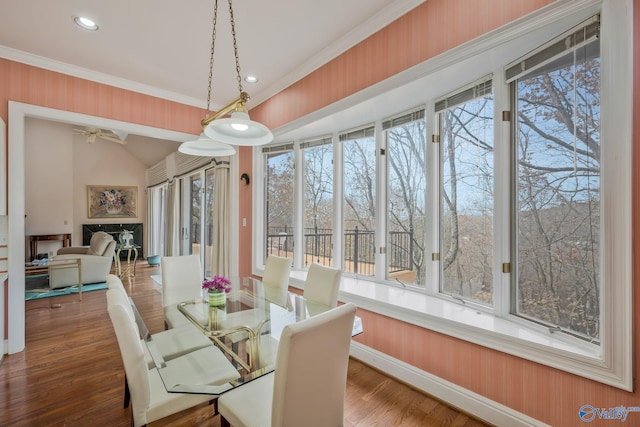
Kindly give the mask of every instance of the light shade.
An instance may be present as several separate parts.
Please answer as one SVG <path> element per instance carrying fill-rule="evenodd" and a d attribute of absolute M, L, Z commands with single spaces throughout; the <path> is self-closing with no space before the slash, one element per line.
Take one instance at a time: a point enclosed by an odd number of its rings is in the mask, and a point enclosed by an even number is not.
<path fill-rule="evenodd" d="M 273 135 L 269 129 L 264 125 L 258 122 L 250 120 L 247 112 L 237 111 L 232 113 L 230 118 L 218 119 L 214 120 L 205 127 L 204 132 L 211 139 L 229 144 L 245 146 L 256 146 L 266 144 L 273 140 Z M 245 130 L 239 130 L 235 127 L 246 127 Z"/>
<path fill-rule="evenodd" d="M 201 133 L 198 139 L 192 141 L 188 141 L 181 144 L 178 151 L 190 155 L 207 157 L 226 156 L 233 155 L 237 152 L 233 147 L 227 144 L 210 139 L 203 133 Z"/>

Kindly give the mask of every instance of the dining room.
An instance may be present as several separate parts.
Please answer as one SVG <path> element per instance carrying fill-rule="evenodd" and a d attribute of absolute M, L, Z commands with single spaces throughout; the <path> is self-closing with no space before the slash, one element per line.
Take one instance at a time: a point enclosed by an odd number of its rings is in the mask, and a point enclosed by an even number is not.
<path fill-rule="evenodd" d="M 132 424 L 132 407 L 123 406 L 125 391 L 125 369 L 119 349 L 118 341 L 108 313 L 106 291 L 97 291 L 86 294 L 81 302 L 72 295 L 28 301 L 27 345 L 25 351 L 4 360 L 0 367 L 0 378 L 9 386 L 0 390 L 0 408 L 2 423 L 13 425 L 86 425 L 89 419 L 92 423 L 113 426 L 127 426 Z M 369 425 L 382 422 L 386 425 L 460 425 L 472 427 L 489 425 L 435 398 L 404 384 L 356 359 L 349 358 L 344 403 L 344 425 Z M 124 278 L 121 283 L 140 316 L 142 322 L 151 334 L 166 333 L 161 287 L 150 277 L 159 275 L 161 268 L 142 261 L 138 267 L 136 275 Z M 220 416 L 209 402 L 214 396 L 205 394 L 207 400 L 203 403 L 156 421 L 152 425 L 173 426 L 220 426 Z"/>
<path fill-rule="evenodd" d="M 175 329 L 166 322 L 184 321 L 217 347 L 239 377 L 213 379 L 246 391 L 255 369 L 272 369 L 275 346 L 261 350 L 262 329 L 251 327 L 218 337 L 209 324 L 224 324 L 236 308 L 249 309 L 259 325 L 268 304 L 250 298 L 231 302 L 224 312 L 206 305 L 204 297 L 191 307 L 185 298 L 164 306 L 161 268 L 144 263 L 144 257 L 199 255 L 202 276 L 251 277 L 264 283 L 270 257 L 289 258 L 288 291 L 303 296 L 313 263 L 342 270 L 337 305 L 355 304 L 364 333 L 351 336 L 344 423 L 367 424 L 391 418 L 390 425 L 426 412 L 417 425 L 438 414 L 472 426 L 474 417 L 495 425 L 572 425 L 620 408 L 637 413 L 638 338 L 637 207 L 638 119 L 640 0 L 572 0 L 500 1 L 432 0 L 375 3 L 384 11 L 371 17 L 379 26 L 367 32 L 347 32 L 351 45 L 334 44 L 320 62 L 305 63 L 254 91 L 251 105 L 243 94 L 230 104 L 203 107 L 206 72 L 192 98 L 108 77 L 100 72 L 74 69 L 0 48 L 0 118 L 7 123 L 7 140 L 0 150 L 0 214 L 8 213 L 8 282 L 0 284 L 4 343 L 2 408 L 10 419 L 81 424 L 83 415 L 129 423 L 132 411 L 123 406 L 125 364 L 104 291 L 86 293 L 81 300 L 24 302 L 25 206 L 26 123 L 35 119 L 118 126 L 151 135 L 171 133 L 190 150 L 211 123 L 228 123 L 212 111 L 247 114 L 273 131 L 273 141 L 257 146 L 229 143 L 233 150 L 205 156 L 172 152 L 138 175 L 140 203 L 144 205 L 144 251 L 132 277 L 120 278 L 140 322 L 135 327 L 152 335 Z M 156 347 L 146 362 L 167 394 L 181 393 L 177 381 L 167 387 L 160 372 L 170 363 Z M 210 9 L 201 5 L 208 18 L 195 27 L 207 60 L 211 41 Z M 74 206 L 73 226 L 79 229 L 87 207 L 84 191 Z M 143 83 L 158 83 L 162 63 L 143 75 Z M 211 420 L 216 409 L 210 406 L 194 418 Z M 281 41 L 258 51 L 266 55 L 291 41 Z M 155 38 L 149 47 L 175 47 L 174 39 L 159 44 Z M 260 290 L 239 287 L 231 291 L 261 295 Z M 200 51 L 185 42 L 176 51 Z M 438 402 L 463 410 L 453 415 Z M 0 33 L 0 45 L 15 39 Z M 205 71 L 214 61 L 194 67 Z M 313 35 L 306 27 L 296 34 Z M 269 56 L 262 63 L 279 63 Z"/>

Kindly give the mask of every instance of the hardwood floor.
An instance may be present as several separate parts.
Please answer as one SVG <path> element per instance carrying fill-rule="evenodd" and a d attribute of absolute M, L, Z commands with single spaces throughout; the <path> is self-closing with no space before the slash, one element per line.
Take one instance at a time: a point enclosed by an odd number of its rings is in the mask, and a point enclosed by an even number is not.
<path fill-rule="evenodd" d="M 77 294 L 26 302 L 26 348 L 24 352 L 6 356 L 0 364 L 0 426 L 98 426 L 113 427 L 130 425 L 130 410 L 123 408 L 124 373 L 117 341 L 106 309 L 105 290 L 83 293 L 83 301 L 79 302 Z M 455 426 L 476 427 L 488 425 L 445 405 L 441 402 L 402 384 L 351 358 L 349 368 L 345 408 L 345 426 Z M 150 278 L 150 274 L 159 274 L 159 268 L 148 266 L 144 261 L 138 264 L 136 277 L 122 281 L 152 333 L 163 329 L 160 290 Z M 213 416 L 213 406 L 203 406 L 182 413 L 155 424 L 166 426 L 219 426 L 219 416 Z"/>

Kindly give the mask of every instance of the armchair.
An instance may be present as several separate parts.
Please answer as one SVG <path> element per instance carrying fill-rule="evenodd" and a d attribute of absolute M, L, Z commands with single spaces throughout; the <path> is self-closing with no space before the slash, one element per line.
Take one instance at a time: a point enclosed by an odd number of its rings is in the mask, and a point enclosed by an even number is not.
<path fill-rule="evenodd" d="M 81 258 L 81 275 L 83 284 L 106 282 L 107 276 L 110 272 L 115 251 L 116 242 L 110 234 L 103 232 L 97 232 L 93 234 L 88 247 L 68 247 L 59 249 L 56 256 L 52 259 L 59 260 L 74 258 Z M 78 283 L 77 272 L 72 269 L 50 269 L 49 276 L 49 286 L 53 289 L 70 286 L 74 285 Z"/>

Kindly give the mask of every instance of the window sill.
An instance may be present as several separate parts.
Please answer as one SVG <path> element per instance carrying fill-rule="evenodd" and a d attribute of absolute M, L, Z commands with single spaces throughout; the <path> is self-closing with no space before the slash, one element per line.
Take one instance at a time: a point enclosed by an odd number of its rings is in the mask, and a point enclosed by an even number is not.
<path fill-rule="evenodd" d="M 339 294 L 339 301 L 355 303 L 359 308 L 486 347 L 611 385 L 620 387 L 618 380 L 609 370 L 604 361 L 600 347 L 569 336 L 549 332 L 547 328 L 522 324 L 515 320 L 498 318 L 487 312 L 480 311 L 474 308 L 403 288 L 386 285 L 363 279 L 343 276 Z M 290 287 L 303 289 L 307 271 L 291 271 Z"/>

